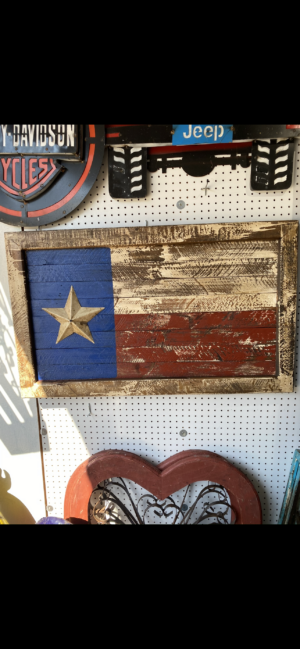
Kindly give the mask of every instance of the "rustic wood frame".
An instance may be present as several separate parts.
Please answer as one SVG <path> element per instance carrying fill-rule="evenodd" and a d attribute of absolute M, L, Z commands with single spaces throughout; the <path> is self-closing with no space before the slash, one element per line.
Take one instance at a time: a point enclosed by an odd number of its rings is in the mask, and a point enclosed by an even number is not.
<path fill-rule="evenodd" d="M 20 382 L 22 398 L 35 397 L 90 396 L 166 394 L 280 392 L 293 392 L 293 385 L 296 321 L 297 283 L 298 221 L 287 221 L 234 224 L 218 224 L 92 229 L 84 230 L 24 231 L 5 234 L 8 271 Z M 278 317 L 277 362 L 277 377 L 243 378 L 239 377 L 213 378 L 144 379 L 140 380 L 122 379 L 46 382 L 48 381 L 37 381 L 32 349 L 30 317 L 27 290 L 25 258 L 25 251 L 31 250 L 134 246 L 243 240 L 280 239 L 280 248 L 277 313 Z"/>

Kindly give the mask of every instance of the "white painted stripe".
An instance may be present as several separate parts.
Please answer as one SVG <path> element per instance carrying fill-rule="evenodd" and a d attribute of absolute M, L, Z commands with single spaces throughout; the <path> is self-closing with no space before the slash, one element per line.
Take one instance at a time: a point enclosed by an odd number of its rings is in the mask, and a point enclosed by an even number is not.
<path fill-rule="evenodd" d="M 256 294 L 228 295 L 211 297 L 193 296 L 186 298 L 181 296 L 177 297 L 137 298 L 116 298 L 114 301 L 114 310 L 115 314 L 172 313 L 214 312 L 244 311 L 253 310 L 259 310 L 267 308 L 276 308 L 277 293 L 269 293 L 267 294 Z"/>

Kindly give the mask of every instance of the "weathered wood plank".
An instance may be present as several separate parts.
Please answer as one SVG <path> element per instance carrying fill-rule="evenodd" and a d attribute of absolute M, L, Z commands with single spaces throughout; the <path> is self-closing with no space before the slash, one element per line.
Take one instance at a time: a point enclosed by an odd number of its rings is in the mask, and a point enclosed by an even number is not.
<path fill-rule="evenodd" d="M 114 297 L 128 298 L 149 297 L 153 297 L 188 296 L 191 298 L 198 295 L 231 294 L 235 295 L 239 294 L 262 293 L 277 293 L 277 276 L 270 276 L 252 277 L 248 277 L 221 278 L 223 277 L 211 278 L 179 279 L 131 280 L 118 281 L 114 280 L 113 285 Z M 108 288 L 106 292 L 104 286 L 105 282 L 99 282 L 100 287 L 97 292 L 105 297 L 109 290 Z M 41 295 L 33 293 L 33 298 L 37 298 Z M 75 286 L 80 286 L 80 283 L 73 283 L 76 291 Z M 47 284 L 43 284 L 47 291 L 52 289 L 47 289 Z M 97 283 L 90 283 L 91 288 Z M 60 288 L 64 284 L 59 284 Z M 77 296 L 79 297 L 80 289 Z"/>
<path fill-rule="evenodd" d="M 109 248 L 85 249 L 78 245 L 78 249 L 70 250 L 68 245 L 65 245 L 66 250 L 40 250 L 40 249 L 33 251 L 27 250 L 26 255 L 26 261 L 29 268 L 33 271 L 33 267 L 35 266 L 39 267 L 44 265 L 48 267 L 56 264 L 67 266 L 71 265 L 100 264 L 108 264 L 110 268 L 111 253 Z M 48 272 L 55 269 L 47 268 Z"/>
<path fill-rule="evenodd" d="M 66 298 L 60 299 L 54 299 L 50 299 L 30 300 L 30 304 L 32 316 L 35 317 L 47 318 L 48 320 L 52 317 L 41 309 L 46 308 L 61 308 L 65 307 L 66 302 Z M 113 298 L 101 298 L 101 306 L 106 310 L 95 316 L 95 320 L 98 319 L 101 314 L 110 315 L 114 314 L 114 302 Z M 99 307 L 99 298 L 95 299 L 89 298 L 81 298 L 80 300 L 81 306 L 88 307 Z"/>
<path fill-rule="evenodd" d="M 106 378 L 128 378 L 147 377 L 151 378 L 184 377 L 251 376 L 270 376 L 275 375 L 276 366 L 275 361 L 263 361 L 250 361 L 242 363 L 238 362 L 226 362 L 222 363 L 210 361 L 206 362 L 202 361 L 196 361 L 169 363 L 118 363 L 117 374 L 115 364 L 99 364 L 86 366 L 78 365 L 59 366 L 59 365 L 44 367 L 42 375 L 39 371 L 39 378 L 46 381 L 53 380 L 79 380 L 87 375 L 89 379 Z"/>
<path fill-rule="evenodd" d="M 278 315 L 279 319 L 278 333 L 279 367 L 278 366 L 279 374 L 293 377 L 294 373 L 295 349 L 296 323 L 297 295 L 297 272 L 298 234 L 299 226 L 297 221 L 287 223 L 283 223 L 281 227 L 282 233 L 280 256 L 279 287 L 279 311 Z"/>
<path fill-rule="evenodd" d="M 44 368 L 42 375 L 39 371 L 39 380 L 51 381 L 51 380 L 55 381 L 82 380 L 82 377 L 85 377 L 84 380 L 89 379 L 111 379 L 116 378 L 117 374 L 116 365 L 112 363 L 108 364 L 92 364 L 87 366 L 79 365 L 65 365 L 67 366 L 51 365 Z"/>
<path fill-rule="evenodd" d="M 114 331 L 115 327 L 115 320 L 113 314 L 109 315 L 101 315 L 102 312 L 96 316 L 88 323 L 91 332 L 96 331 Z M 51 318 L 46 312 L 42 312 L 47 316 L 47 325 L 46 325 L 44 316 L 41 317 L 37 316 L 33 317 L 33 329 L 34 333 L 43 333 L 46 331 L 49 333 L 55 333 L 57 334 L 59 326 L 58 322 L 53 318 Z"/>
<path fill-rule="evenodd" d="M 213 327 L 229 328 L 244 327 L 265 327 L 276 326 L 276 309 L 261 309 L 263 310 L 242 311 L 197 313 L 177 314 L 140 314 L 122 315 L 118 314 L 102 315 L 103 311 L 89 322 L 89 327 L 91 331 L 109 331 L 114 330 L 127 331 L 148 331 L 170 329 L 201 329 Z M 47 331 L 52 333 L 57 331 L 58 324 L 54 319 L 49 317 L 47 313 L 41 310 L 40 302 L 34 308 L 34 313 L 40 315 L 34 315 L 33 320 L 33 330 L 37 333 L 43 333 L 45 330 L 45 322 L 44 318 L 47 317 Z M 63 300 L 58 303 L 54 307 L 64 306 Z"/>
<path fill-rule="evenodd" d="M 276 328 L 254 328 L 244 329 L 215 329 L 193 330 L 167 330 L 153 332 L 149 331 L 142 332 L 118 331 L 115 334 L 116 344 L 117 348 L 128 347 L 154 347 L 162 345 L 170 346 L 179 345 L 194 345 L 200 343 L 207 345 L 212 344 L 225 344 L 233 342 L 242 345 L 257 345 L 271 343 L 276 343 Z M 106 332 L 103 336 L 110 336 Z M 95 337 L 99 334 L 94 333 Z M 99 336 L 101 341 L 101 333 Z"/>
<path fill-rule="evenodd" d="M 6 240 L 11 250 L 25 249 L 27 250 L 57 248 L 56 249 L 109 247 L 122 246 L 165 245 L 169 244 L 245 240 L 266 240 L 279 239 L 281 235 L 281 224 L 286 222 L 269 222 L 230 224 L 187 225 L 120 228 L 112 228 L 80 230 L 52 230 L 37 232 L 27 231 L 16 233 L 6 233 Z"/>
<path fill-rule="evenodd" d="M 154 314 L 145 315 L 141 314 L 125 315 L 115 314 L 114 319 L 116 331 L 149 331 L 171 329 L 204 329 L 214 327 L 226 328 L 253 327 L 272 327 L 276 326 L 276 309 L 261 309 L 263 310 L 221 312 L 195 313 L 180 314 L 176 313 L 170 314 Z M 101 315 L 101 314 L 90 323 L 92 325 Z M 105 316 L 108 318 L 112 316 Z"/>
<path fill-rule="evenodd" d="M 41 398 L 91 396 L 127 396 L 163 394 L 215 394 L 219 393 L 228 394 L 240 393 L 244 394 L 255 393 L 290 393 L 293 389 L 293 382 L 292 377 L 283 375 L 279 378 L 275 377 L 255 377 L 249 378 L 241 377 L 195 378 L 191 377 L 187 379 L 178 378 L 174 379 L 139 379 L 131 380 L 127 379 L 107 380 L 100 380 L 53 382 L 39 381 L 29 387 L 21 388 L 22 398 Z"/>
<path fill-rule="evenodd" d="M 243 376 L 268 376 L 275 375 L 276 371 L 276 365 L 275 361 L 263 361 L 248 361 L 243 363 L 231 361 L 229 362 L 199 361 L 195 361 L 168 363 L 118 363 L 118 378 L 142 378 L 146 377 L 150 378 L 185 377 L 192 377 Z"/>
<path fill-rule="evenodd" d="M 28 280 L 33 283 L 66 282 L 79 282 L 112 281 L 111 264 L 96 264 L 68 265 L 54 266 L 46 265 L 42 266 L 34 265 L 28 267 Z M 269 274 L 272 274 L 271 268 L 268 267 Z M 274 260 L 269 260 L 274 264 Z"/>
<path fill-rule="evenodd" d="M 267 258 L 269 259 L 256 258 L 245 259 L 239 263 L 235 263 L 232 259 L 215 259 L 208 259 L 202 263 L 199 259 L 196 261 L 163 262 L 122 264 L 116 264 L 112 265 L 113 280 L 119 282 L 138 281 L 144 281 L 160 279 L 179 279 L 209 277 L 235 277 L 269 275 L 276 277 L 278 268 L 277 259 Z M 42 267 L 44 272 L 42 281 L 49 281 L 46 268 Z M 61 271 L 56 277 L 57 281 L 64 281 L 64 276 Z M 98 268 L 97 279 L 106 279 L 102 274 L 102 267 L 100 273 Z M 77 278 L 81 281 L 79 277 L 80 269 L 77 269 L 77 273 L 72 280 Z"/>
<path fill-rule="evenodd" d="M 82 349 L 73 348 L 71 349 L 60 349 L 58 355 L 54 349 L 41 349 L 37 350 L 36 355 L 40 372 L 51 365 L 63 365 L 98 364 L 116 363 L 116 351 L 114 347 L 102 347 L 104 348 Z"/>
<path fill-rule="evenodd" d="M 117 363 L 130 363 L 175 362 L 200 360 L 205 361 L 234 361 L 239 362 L 261 360 L 276 360 L 276 344 L 263 344 L 256 347 L 255 345 L 240 345 L 227 342 L 227 345 L 215 344 L 204 344 L 200 343 L 193 345 L 188 345 L 160 347 L 137 347 L 117 348 Z"/>
<path fill-rule="evenodd" d="M 115 313 L 115 315 L 129 314 L 163 314 L 199 312 L 218 312 L 233 311 L 263 310 L 276 307 L 277 301 L 275 293 L 263 294 L 248 294 L 225 296 L 216 295 L 212 297 L 203 296 L 191 298 L 185 298 L 181 296 L 168 298 L 117 298 L 114 300 L 110 298 L 101 298 L 101 306 L 106 310 L 101 313 L 107 315 Z M 38 300 L 31 300 L 30 304 L 33 317 L 51 317 L 41 310 L 44 308 L 61 308 L 65 306 L 66 298 L 63 299 L 51 299 L 51 305 L 49 300 L 42 299 Z M 82 306 L 99 307 L 99 298 L 95 299 L 89 298 L 81 298 L 80 302 Z"/>
<path fill-rule="evenodd" d="M 31 300 L 54 300 L 58 299 L 67 300 L 71 287 L 70 282 L 66 282 L 54 283 L 49 282 L 45 283 L 30 283 L 30 292 Z M 81 304 L 81 298 L 90 298 L 94 299 L 111 298 L 112 294 L 112 282 L 104 281 L 99 281 L 95 282 L 72 282 L 72 285 Z M 52 304 L 51 302 L 51 308 L 54 308 Z M 102 304 L 98 304 L 98 306 L 103 306 Z"/>
<path fill-rule="evenodd" d="M 158 262 L 141 264 L 116 264 L 111 268 L 111 264 L 104 264 L 56 265 L 32 265 L 28 267 L 28 277 L 30 282 L 72 282 L 111 281 L 112 270 L 114 281 L 143 281 L 159 279 L 179 279 L 207 277 L 235 277 L 269 275 L 277 276 L 277 259 L 271 259 L 254 258 L 245 260 L 235 264 L 232 259 L 218 259 L 217 264 L 215 260 L 209 259 L 203 264 L 199 261 L 179 262 Z"/>
<path fill-rule="evenodd" d="M 180 296 L 157 298 L 116 298 L 114 302 L 114 314 L 150 313 L 186 313 L 196 311 L 202 312 L 235 311 L 240 311 L 262 309 L 275 307 L 277 300 L 276 293 L 267 293 L 263 294 L 221 295 L 216 295 L 212 297 L 203 296 L 199 297 L 189 297 L 187 298 Z"/>
<path fill-rule="evenodd" d="M 111 249 L 111 258 L 112 268 L 131 265 L 145 265 L 181 263 L 190 263 L 195 262 L 208 265 L 217 261 L 235 263 L 240 260 L 255 258 L 273 259 L 277 263 L 279 250 L 279 239 L 268 241 L 229 241 L 206 243 L 193 243 L 193 245 L 184 243 L 169 245 L 154 245 L 130 247 L 116 247 Z"/>
<path fill-rule="evenodd" d="M 26 269 L 24 256 L 21 250 L 10 247 L 6 239 L 6 250 L 8 273 L 14 330 L 20 382 L 20 386 L 25 388 L 34 384 L 36 379 L 36 374 L 34 364 L 29 323 L 29 307 L 26 286 Z"/>
<path fill-rule="evenodd" d="M 277 276 L 261 276 L 263 277 L 223 278 L 179 279 L 160 279 L 144 281 L 140 280 L 114 281 L 112 286 L 112 281 L 73 281 L 72 285 L 79 300 L 83 298 L 100 299 L 110 297 L 113 291 L 115 297 L 121 297 L 125 298 L 175 296 L 186 295 L 192 298 L 198 295 L 225 294 L 273 293 L 277 292 Z M 67 299 L 70 289 L 70 281 L 63 282 L 39 282 L 30 284 L 30 292 L 31 300 L 48 299 Z"/>
<path fill-rule="evenodd" d="M 37 333 L 35 336 L 35 346 L 36 350 L 63 349 L 92 349 L 109 347 L 113 347 L 115 342 L 115 333 L 111 331 L 101 332 L 93 332 L 94 343 L 76 334 L 73 334 L 56 344 L 57 333 L 54 332 L 50 334 L 47 330 L 45 333 Z M 59 325 L 57 322 L 57 331 L 58 333 Z"/>

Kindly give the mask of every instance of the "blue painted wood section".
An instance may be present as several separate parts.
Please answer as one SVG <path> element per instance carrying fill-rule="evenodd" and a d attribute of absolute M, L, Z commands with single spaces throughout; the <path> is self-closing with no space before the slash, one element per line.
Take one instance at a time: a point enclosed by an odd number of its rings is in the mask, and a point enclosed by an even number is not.
<path fill-rule="evenodd" d="M 41 300 L 31 300 L 30 303 L 32 315 L 34 317 L 43 317 L 51 318 L 48 314 L 41 309 L 46 308 L 64 308 L 67 299 L 43 299 Z M 101 306 L 104 307 L 104 311 L 100 312 L 101 313 L 94 317 L 98 319 L 101 314 L 105 315 L 110 315 L 114 314 L 114 300 L 111 298 L 101 298 Z M 79 303 L 83 306 L 88 307 L 99 307 L 99 299 L 81 298 Z"/>
<path fill-rule="evenodd" d="M 100 349 L 98 348 L 92 350 L 84 348 L 82 349 L 61 349 L 59 355 L 53 349 L 47 350 L 44 349 L 36 351 L 37 360 L 39 364 L 47 366 L 60 364 L 67 365 L 98 364 L 115 363 L 116 359 L 116 356 L 114 347 L 104 347 Z"/>
<path fill-rule="evenodd" d="M 65 304 L 69 294 L 72 285 L 80 302 L 82 298 L 91 298 L 96 299 L 107 298 L 112 295 L 112 282 L 107 281 L 105 282 L 100 281 L 96 282 L 52 282 L 40 283 L 30 282 L 30 292 L 32 300 L 45 299 L 53 301 L 56 298 L 64 300 Z M 98 307 L 102 306 L 102 304 L 98 302 Z"/>
<path fill-rule="evenodd" d="M 115 344 L 115 332 L 113 331 L 93 332 L 92 335 L 94 340 L 94 344 L 80 335 L 74 334 L 66 338 L 57 344 L 56 341 L 59 327 L 59 323 L 57 323 L 57 331 L 52 333 L 47 332 L 45 333 L 39 333 L 35 334 L 35 346 L 36 350 L 44 349 L 57 351 L 57 349 L 87 349 L 92 351 L 97 349 L 101 349 L 107 347 L 113 347 Z"/>
<path fill-rule="evenodd" d="M 53 265 L 57 266 L 64 265 L 100 264 L 111 264 L 111 256 L 109 248 L 98 248 L 94 249 L 84 249 L 62 250 L 27 251 L 26 256 L 28 267 L 46 265 Z"/>
<path fill-rule="evenodd" d="M 110 264 L 85 264 L 79 265 L 69 264 L 71 265 L 51 266 L 30 266 L 28 269 L 28 273 L 29 281 L 34 282 L 46 283 L 49 282 L 78 282 L 111 281 L 111 268 Z"/>
<path fill-rule="evenodd" d="M 115 331 L 115 320 L 114 315 L 102 315 L 102 312 L 99 314 L 88 323 L 91 332 L 100 331 Z M 36 333 L 45 333 L 45 317 L 33 317 L 33 331 Z M 58 323 L 52 318 L 48 314 L 44 313 L 47 320 L 47 333 L 57 332 L 58 328 Z"/>
<path fill-rule="evenodd" d="M 29 292 L 38 380 L 47 380 L 51 381 L 64 380 L 113 379 L 117 377 L 116 346 L 114 324 L 114 304 L 110 252 L 110 248 L 89 249 L 38 251 L 30 251 L 26 253 L 27 263 Z M 94 317 L 88 324 L 93 337 L 94 343 L 75 333 L 56 344 L 60 324 L 51 316 L 41 309 L 46 308 L 64 308 L 70 291 L 72 285 L 82 307 L 104 307 L 104 310 Z"/>
<path fill-rule="evenodd" d="M 290 519 L 293 512 L 295 516 L 295 498 L 299 499 L 300 493 L 300 449 L 295 450 L 292 463 L 288 481 L 283 501 L 279 517 L 278 524 L 291 524 L 297 522 Z M 296 509 L 300 507 L 300 502 L 298 506 Z"/>
<path fill-rule="evenodd" d="M 38 371 L 38 380 L 56 381 L 61 380 L 80 380 L 111 379 L 116 378 L 116 370 L 114 364 L 95 364 L 91 365 L 76 365 L 64 366 L 50 365 L 41 372 Z"/>

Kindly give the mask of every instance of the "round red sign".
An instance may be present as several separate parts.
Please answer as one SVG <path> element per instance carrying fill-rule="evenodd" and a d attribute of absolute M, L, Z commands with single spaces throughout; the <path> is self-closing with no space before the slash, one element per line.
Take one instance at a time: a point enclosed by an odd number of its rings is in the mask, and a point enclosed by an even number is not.
<path fill-rule="evenodd" d="M 105 140 L 104 125 L 39 125 L 14 124 L 10 125 L 0 125 L 0 221 L 18 226 L 35 227 L 52 223 L 70 214 L 84 199 L 92 187 L 100 170 L 103 159 Z"/>

